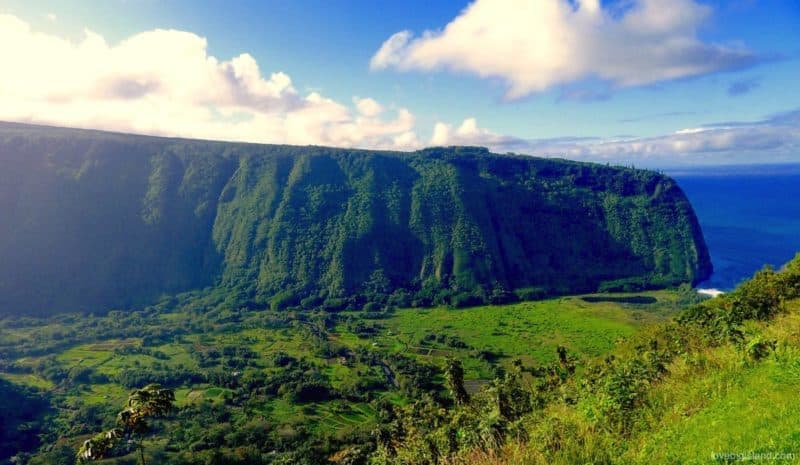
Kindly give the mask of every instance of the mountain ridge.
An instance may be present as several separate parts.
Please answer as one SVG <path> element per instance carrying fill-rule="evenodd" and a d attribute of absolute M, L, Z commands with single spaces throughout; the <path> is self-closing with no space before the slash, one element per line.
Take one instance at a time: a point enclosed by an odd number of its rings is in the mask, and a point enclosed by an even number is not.
<path fill-rule="evenodd" d="M 712 271 L 707 249 L 693 209 L 678 185 L 670 178 L 654 172 L 556 159 L 494 154 L 480 147 L 429 148 L 414 152 L 401 152 L 206 141 L 0 123 L 0 214 L 7 219 L 0 227 L 0 312 L 45 313 L 74 310 L 100 311 L 148 305 L 163 295 L 210 287 L 237 304 L 335 309 L 375 302 L 379 305 L 467 304 L 511 298 L 511 291 L 523 289 L 522 297 L 603 289 L 662 286 L 702 280 Z"/>

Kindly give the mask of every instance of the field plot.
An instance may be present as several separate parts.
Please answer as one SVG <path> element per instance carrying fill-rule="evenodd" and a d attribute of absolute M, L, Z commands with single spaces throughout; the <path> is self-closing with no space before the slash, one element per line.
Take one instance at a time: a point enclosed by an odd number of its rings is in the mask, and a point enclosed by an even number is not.
<path fill-rule="evenodd" d="M 495 361 L 505 364 L 518 357 L 526 364 L 543 364 L 555 360 L 557 345 L 565 346 L 570 352 L 583 356 L 597 356 L 613 348 L 617 341 L 631 335 L 644 324 L 661 321 L 676 311 L 674 293 L 663 291 L 636 294 L 647 297 L 644 304 L 613 301 L 586 302 L 582 297 L 568 297 L 535 302 L 526 302 L 502 306 L 486 306 L 463 309 L 407 309 L 398 311 L 384 323 L 387 330 L 375 339 L 380 345 L 414 354 L 422 358 L 437 360 L 447 357 L 461 358 L 467 370 L 467 379 L 492 377 L 488 367 Z M 422 344 L 428 334 L 436 337 L 430 343 Z"/>

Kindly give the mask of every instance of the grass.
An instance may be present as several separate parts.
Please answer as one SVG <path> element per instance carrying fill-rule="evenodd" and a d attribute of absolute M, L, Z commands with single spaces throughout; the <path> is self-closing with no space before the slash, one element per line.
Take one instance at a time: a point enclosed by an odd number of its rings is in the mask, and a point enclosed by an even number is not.
<path fill-rule="evenodd" d="M 677 358 L 669 364 L 667 375 L 648 389 L 641 407 L 632 413 L 635 425 L 628 436 L 601 428 L 584 405 L 556 402 L 530 418 L 531 437 L 525 442 L 510 442 L 501 450 L 482 455 L 480 451 L 455 463 L 464 465 L 489 464 L 531 464 L 570 465 L 576 463 L 598 463 L 691 465 L 761 461 L 773 463 L 800 463 L 800 405 L 797 401 L 800 382 L 800 300 L 788 303 L 789 312 L 769 322 L 748 322 L 744 328 L 747 339 L 755 337 L 776 341 L 777 349 L 761 360 L 753 360 L 739 347 L 729 344 L 705 347 L 698 353 Z M 555 437 L 560 441 L 556 449 L 546 453 L 541 448 Z M 621 354 L 631 349 L 623 346 L 613 352 Z"/>
<path fill-rule="evenodd" d="M 62 353 L 57 356 L 57 360 L 62 363 L 67 367 L 71 368 L 79 366 L 93 368 L 98 367 L 111 360 L 114 356 L 113 349 L 97 350 L 92 343 L 87 345 L 82 345 L 71 348 Z"/>
<path fill-rule="evenodd" d="M 422 358 L 438 360 L 448 356 L 460 358 L 464 364 L 467 379 L 484 379 L 492 376 L 489 366 L 474 357 L 474 350 L 491 352 L 501 356 L 501 363 L 508 364 L 514 358 L 521 358 L 525 364 L 543 364 L 555 360 L 557 345 L 565 346 L 573 353 L 583 356 L 598 356 L 610 350 L 618 340 L 631 335 L 644 325 L 662 320 L 671 313 L 671 305 L 675 298 L 673 293 L 662 291 L 643 293 L 657 302 L 649 304 L 636 304 L 604 301 L 588 303 L 578 296 L 500 306 L 486 306 L 454 310 L 445 308 L 400 310 L 384 323 L 389 330 L 376 339 L 380 346 L 415 353 Z M 440 344 L 421 346 L 420 341 L 426 334 L 457 336 L 472 349 L 456 349 Z"/>
<path fill-rule="evenodd" d="M 788 380 L 783 375 L 784 367 L 776 363 L 766 363 L 756 368 L 734 373 L 715 373 L 707 378 L 701 379 L 685 387 L 688 392 L 683 395 L 702 394 L 709 395 L 705 405 L 698 410 L 685 410 L 682 418 L 670 418 L 670 422 L 649 437 L 636 458 L 641 463 L 653 462 L 660 463 L 691 464 L 707 463 L 713 454 L 760 452 L 765 453 L 800 453 L 800 405 L 797 401 L 797 393 L 800 386 L 800 379 Z M 677 401 L 675 407 L 680 410 L 687 405 Z M 796 373 L 800 368 L 799 359 L 794 361 Z"/>
<path fill-rule="evenodd" d="M 95 405 L 108 404 L 116 406 L 122 405 L 127 398 L 129 390 L 115 383 L 107 383 L 103 384 L 93 384 L 79 397 L 83 402 L 90 405 Z"/>
<path fill-rule="evenodd" d="M 45 391 L 53 389 L 54 387 L 53 383 L 48 380 L 33 374 L 4 373 L 0 373 L 0 377 L 10 382 L 21 385 L 36 388 Z"/>
<path fill-rule="evenodd" d="M 684 362 L 678 362 L 672 366 L 672 374 L 653 393 L 653 413 L 656 420 L 650 429 L 656 432 L 640 437 L 640 454 L 630 454 L 640 463 L 701 464 L 730 454 L 767 453 L 793 453 L 800 462 L 800 405 L 797 401 L 797 394 L 800 390 L 800 346 L 796 343 L 800 335 L 800 302 L 792 302 L 791 312 L 778 318 L 769 325 L 753 324 L 747 328 L 752 335 L 759 334 L 779 342 L 777 350 L 765 360 L 756 363 L 749 360 L 739 351 L 729 346 L 707 350 L 701 358 L 702 368 L 686 366 Z"/>

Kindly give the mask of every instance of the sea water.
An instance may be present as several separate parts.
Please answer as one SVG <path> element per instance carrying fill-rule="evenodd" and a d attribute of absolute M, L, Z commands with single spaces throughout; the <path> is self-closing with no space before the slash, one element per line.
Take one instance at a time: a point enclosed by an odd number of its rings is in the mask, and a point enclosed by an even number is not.
<path fill-rule="evenodd" d="M 705 289 L 730 290 L 765 265 L 770 265 L 777 269 L 800 252 L 800 165 L 768 165 L 762 166 L 702 168 L 667 170 L 666 174 L 670 175 L 677 181 L 692 203 L 704 234 L 714 267 L 714 273 L 707 281 L 699 284 L 698 288 Z"/>

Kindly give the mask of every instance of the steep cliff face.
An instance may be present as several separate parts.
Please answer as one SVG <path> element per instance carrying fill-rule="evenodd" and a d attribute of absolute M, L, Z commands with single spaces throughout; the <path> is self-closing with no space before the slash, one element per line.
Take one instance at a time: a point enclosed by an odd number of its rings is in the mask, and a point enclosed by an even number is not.
<path fill-rule="evenodd" d="M 661 285 L 696 281 L 710 274 L 710 261 L 699 226 L 687 198 L 670 178 L 651 172 L 532 157 L 494 155 L 481 148 L 439 148 L 407 153 L 193 141 L 5 124 L 0 129 L 0 313 L 37 313 L 70 310 L 103 310 L 143 305 L 165 294 L 212 286 L 235 296 L 237 301 L 281 306 L 366 295 L 386 295 L 404 289 L 421 302 L 463 294 L 486 296 L 495 291 L 534 287 L 550 292 L 586 291 L 617 284 Z"/>

